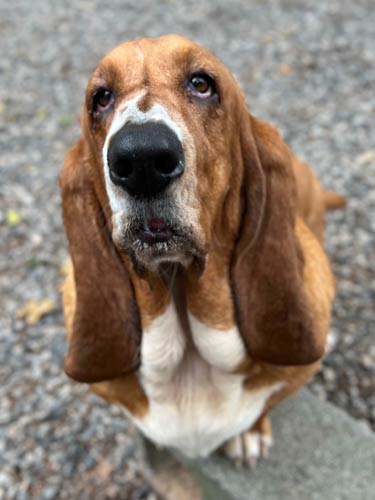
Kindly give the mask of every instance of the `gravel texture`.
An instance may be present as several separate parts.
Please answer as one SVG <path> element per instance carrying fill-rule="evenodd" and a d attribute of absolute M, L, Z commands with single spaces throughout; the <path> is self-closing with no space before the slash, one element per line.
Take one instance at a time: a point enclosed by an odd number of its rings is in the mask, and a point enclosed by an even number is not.
<path fill-rule="evenodd" d="M 204 44 L 228 65 L 245 89 L 251 112 L 274 123 L 297 153 L 314 167 L 325 186 L 345 194 L 350 202 L 346 210 L 329 216 L 326 245 L 336 274 L 338 291 L 332 326 L 338 343 L 310 388 L 322 398 L 330 400 L 358 419 L 366 420 L 375 428 L 374 276 L 370 266 L 375 232 L 374 168 L 375 144 L 370 142 L 371 60 L 374 48 L 373 37 L 372 0 L 315 2 L 243 0 L 136 2 L 86 0 L 50 2 L 46 0 L 0 2 L 0 26 L 2 53 L 0 61 L 0 301 L 0 499 L 154 499 L 135 457 L 132 429 L 118 408 L 110 407 L 88 392 L 86 386 L 70 382 L 61 369 L 66 347 L 59 295 L 61 281 L 60 268 L 67 255 L 61 220 L 57 179 L 60 165 L 68 146 L 79 136 L 78 120 L 85 84 L 95 64 L 109 49 L 126 39 L 177 32 Z M 19 309 L 32 299 L 47 299 L 57 302 L 57 309 L 32 326 L 17 316 Z"/>

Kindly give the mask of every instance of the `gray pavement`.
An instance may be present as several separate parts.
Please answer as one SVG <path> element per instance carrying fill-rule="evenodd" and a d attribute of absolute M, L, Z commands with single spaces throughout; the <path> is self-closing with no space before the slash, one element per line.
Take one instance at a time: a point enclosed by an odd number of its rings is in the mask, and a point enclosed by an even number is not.
<path fill-rule="evenodd" d="M 200 488 L 205 500 L 373 500 L 375 496 L 375 436 L 367 426 L 358 424 L 341 410 L 319 400 L 305 389 L 297 395 L 279 405 L 272 413 L 275 443 L 269 458 L 258 463 L 257 468 L 249 469 L 232 466 L 225 457 L 217 454 L 205 460 L 191 461 L 179 457 L 188 467 Z M 170 468 L 170 455 L 147 444 L 145 448 L 146 463 L 153 468 L 161 463 Z M 176 495 L 171 495 L 169 500 L 180 500 Z"/>
<path fill-rule="evenodd" d="M 135 458 L 131 428 L 121 412 L 88 393 L 86 387 L 70 382 L 62 373 L 62 360 L 66 348 L 59 296 L 60 268 L 66 257 L 66 244 L 62 229 L 57 181 L 59 168 L 68 146 L 79 136 L 78 123 L 85 85 L 94 66 L 109 49 L 126 39 L 175 32 L 187 36 L 211 49 L 233 72 L 246 92 L 250 111 L 276 125 L 294 150 L 314 168 L 325 186 L 345 194 L 350 201 L 347 210 L 330 215 L 327 233 L 327 246 L 337 278 L 338 293 L 332 325 L 338 344 L 309 388 L 322 399 L 329 399 L 349 414 L 375 427 L 374 275 L 371 266 L 375 229 L 374 165 L 375 153 L 370 120 L 374 14 L 372 0 L 315 2 L 291 0 L 241 0 L 138 2 L 85 0 L 52 2 L 45 0 L 0 0 L 0 151 L 0 499 L 92 499 L 123 498 L 128 500 L 156 498 L 144 481 L 140 465 Z M 32 326 L 16 315 L 30 298 L 55 300 L 58 308 Z"/>

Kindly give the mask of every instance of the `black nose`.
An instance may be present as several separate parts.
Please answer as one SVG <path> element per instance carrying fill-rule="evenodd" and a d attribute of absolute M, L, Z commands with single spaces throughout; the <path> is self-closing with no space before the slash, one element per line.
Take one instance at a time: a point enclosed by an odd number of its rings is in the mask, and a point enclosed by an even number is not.
<path fill-rule="evenodd" d="M 111 140 L 108 152 L 108 161 L 110 176 L 113 183 L 122 187 L 130 194 L 137 197 L 150 198 L 162 192 L 175 179 L 182 175 L 184 168 L 184 156 L 181 142 L 175 133 L 165 124 L 158 122 L 150 122 L 142 124 L 127 124 L 115 134 Z"/>

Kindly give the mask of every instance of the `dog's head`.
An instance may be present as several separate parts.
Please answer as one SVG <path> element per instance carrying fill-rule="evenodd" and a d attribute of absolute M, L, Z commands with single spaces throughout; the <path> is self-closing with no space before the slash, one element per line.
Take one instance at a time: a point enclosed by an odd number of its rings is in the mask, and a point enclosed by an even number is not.
<path fill-rule="evenodd" d="M 243 96 L 230 73 L 214 56 L 198 45 L 179 36 L 167 36 L 157 39 L 144 39 L 123 44 L 115 49 L 99 63 L 88 84 L 83 119 L 84 134 L 95 161 L 97 183 L 103 182 L 111 210 L 114 242 L 121 251 L 126 250 L 141 267 L 156 271 L 159 263 L 166 261 L 178 262 L 187 265 L 194 259 L 201 259 L 209 250 L 213 235 L 217 237 L 225 217 L 223 209 L 230 193 L 240 187 L 240 165 L 236 159 L 240 142 L 241 114 L 245 109 Z M 235 224 L 238 220 L 238 207 L 233 207 L 230 220 L 226 220 L 226 231 L 236 232 Z"/>

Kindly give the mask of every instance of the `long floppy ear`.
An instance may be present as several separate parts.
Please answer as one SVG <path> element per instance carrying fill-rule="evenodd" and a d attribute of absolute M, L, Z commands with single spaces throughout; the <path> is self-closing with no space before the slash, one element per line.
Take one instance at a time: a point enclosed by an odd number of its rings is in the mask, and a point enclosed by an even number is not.
<path fill-rule="evenodd" d="M 84 159 L 83 143 L 81 139 L 70 151 L 65 160 L 60 180 L 62 199 L 63 219 L 69 243 L 70 252 L 73 263 L 76 301 L 68 352 L 65 362 L 65 371 L 72 378 L 78 381 L 91 383 L 114 378 L 137 368 L 140 337 L 140 331 L 138 312 L 135 302 L 130 277 L 113 244 L 104 209 L 99 200 L 90 176 L 88 161 Z"/>
<path fill-rule="evenodd" d="M 300 245 L 295 233 L 296 213 L 296 188 L 291 165 L 292 153 L 273 127 L 246 114 L 241 133 L 241 142 L 243 162 L 243 216 L 240 233 L 233 256 L 231 275 L 237 320 L 241 334 L 247 345 L 250 354 L 254 359 L 280 365 L 296 365 L 313 363 L 323 355 L 324 347 L 321 337 L 315 329 L 311 310 L 304 289 L 303 277 L 304 259 Z"/>

